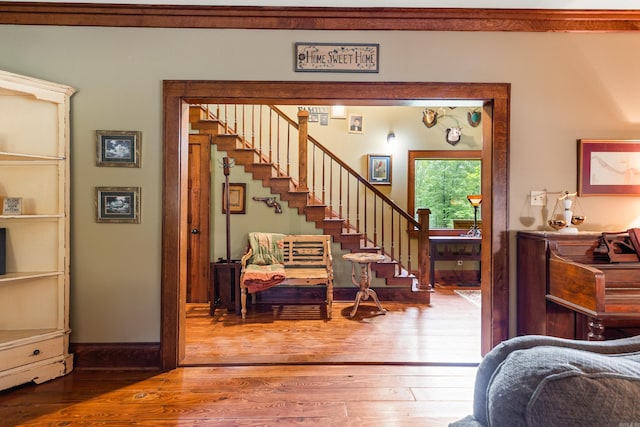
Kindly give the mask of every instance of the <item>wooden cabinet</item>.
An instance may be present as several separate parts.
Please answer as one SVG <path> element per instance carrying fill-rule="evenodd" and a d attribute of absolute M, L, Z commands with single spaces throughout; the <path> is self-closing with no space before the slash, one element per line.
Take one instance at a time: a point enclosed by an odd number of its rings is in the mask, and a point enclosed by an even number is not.
<path fill-rule="evenodd" d="M 601 232 L 581 232 L 577 234 L 565 234 L 557 232 L 518 232 L 517 237 L 517 335 L 534 334 L 560 336 L 567 338 L 575 338 L 574 330 L 576 321 L 573 313 L 556 306 L 552 303 L 547 302 L 546 297 L 548 292 L 549 272 L 548 266 L 549 252 L 549 247 L 552 242 L 560 243 L 564 253 L 575 261 L 580 262 L 585 253 L 584 247 L 597 247 Z M 584 262 L 589 261 L 585 256 Z"/>
<path fill-rule="evenodd" d="M 70 98 L 74 91 L 71 87 L 0 71 L 0 197 L 20 198 L 22 212 L 9 214 L 0 210 L 0 227 L 6 231 L 6 272 L 0 276 L 0 390 L 31 381 L 39 383 L 64 375 L 73 369 L 73 357 L 68 353 L 69 343 L 69 119 Z"/>

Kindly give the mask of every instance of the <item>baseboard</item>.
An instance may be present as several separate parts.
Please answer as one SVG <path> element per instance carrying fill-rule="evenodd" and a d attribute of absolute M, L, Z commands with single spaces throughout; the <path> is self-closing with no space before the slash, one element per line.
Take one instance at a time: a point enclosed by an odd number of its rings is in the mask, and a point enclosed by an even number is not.
<path fill-rule="evenodd" d="M 160 369 L 161 364 L 160 359 L 160 343 L 70 343 L 70 352 L 74 354 L 74 369 L 137 369 L 141 370 Z"/>

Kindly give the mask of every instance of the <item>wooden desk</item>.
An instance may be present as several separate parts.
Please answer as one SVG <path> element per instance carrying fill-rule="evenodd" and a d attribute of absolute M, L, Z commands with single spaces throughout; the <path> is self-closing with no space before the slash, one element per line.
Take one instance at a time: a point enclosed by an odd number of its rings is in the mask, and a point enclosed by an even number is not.
<path fill-rule="evenodd" d="M 433 287 L 435 283 L 435 265 L 436 261 L 453 261 L 464 260 L 481 261 L 481 237 L 459 236 L 429 236 L 430 250 L 429 249 L 430 258 L 430 287 Z"/>

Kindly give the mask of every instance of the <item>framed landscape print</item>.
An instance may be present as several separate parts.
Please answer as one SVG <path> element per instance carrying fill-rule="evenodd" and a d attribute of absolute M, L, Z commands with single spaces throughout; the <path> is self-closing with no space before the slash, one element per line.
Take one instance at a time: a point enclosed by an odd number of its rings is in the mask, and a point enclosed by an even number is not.
<path fill-rule="evenodd" d="M 391 185 L 391 155 L 382 155 L 368 154 L 368 180 L 371 184 L 382 185 Z"/>
<path fill-rule="evenodd" d="M 96 166 L 119 167 L 129 167 L 136 168 L 140 167 L 141 132 L 137 131 L 114 131 L 96 130 Z"/>
<path fill-rule="evenodd" d="M 603 140 L 581 139 L 578 143 L 578 196 L 615 195 L 628 195 L 637 196 L 640 192 L 640 140 Z"/>
<path fill-rule="evenodd" d="M 96 222 L 101 223 L 140 223 L 140 198 L 141 192 L 140 187 L 96 187 Z"/>

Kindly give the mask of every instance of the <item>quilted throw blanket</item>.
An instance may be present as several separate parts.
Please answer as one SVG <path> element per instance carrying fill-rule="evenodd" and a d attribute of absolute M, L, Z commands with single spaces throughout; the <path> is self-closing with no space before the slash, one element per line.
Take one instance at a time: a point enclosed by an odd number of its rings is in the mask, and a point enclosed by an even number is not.
<path fill-rule="evenodd" d="M 252 232 L 248 234 L 252 255 L 247 264 L 243 273 L 243 285 L 247 288 L 250 293 L 258 292 L 272 287 L 282 282 L 285 278 L 285 271 L 283 263 L 283 258 L 284 234 L 270 233 Z"/>
<path fill-rule="evenodd" d="M 268 289 L 282 282 L 285 278 L 285 272 L 284 265 L 280 264 L 260 265 L 251 264 L 247 265 L 243 274 L 243 284 L 247 289 L 250 294 Z"/>
<path fill-rule="evenodd" d="M 252 252 L 252 256 L 248 264 L 266 265 L 273 264 L 282 264 L 283 260 L 284 234 L 255 232 L 251 232 L 249 235 L 249 241 Z"/>

